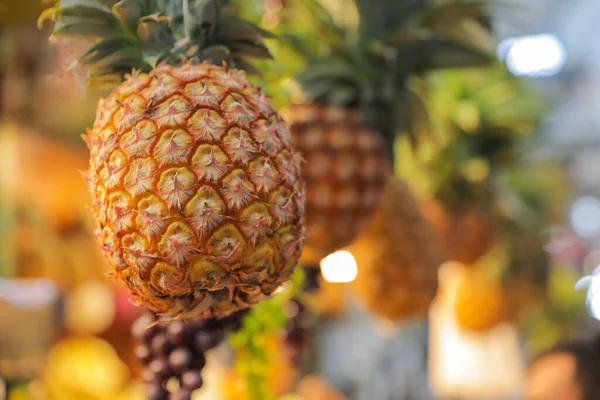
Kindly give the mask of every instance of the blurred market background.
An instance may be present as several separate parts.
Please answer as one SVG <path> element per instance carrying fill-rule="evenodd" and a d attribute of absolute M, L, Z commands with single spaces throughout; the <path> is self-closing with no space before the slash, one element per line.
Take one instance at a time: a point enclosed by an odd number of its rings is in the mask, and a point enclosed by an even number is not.
<path fill-rule="evenodd" d="M 318 289 L 293 302 L 275 299 L 249 316 L 260 326 L 253 331 L 243 324 L 241 333 L 208 352 L 203 374 L 204 386 L 193 393 L 193 399 L 259 399 L 251 396 L 249 379 L 262 379 L 273 399 L 338 400 L 521 399 L 526 364 L 537 352 L 570 338 L 600 335 L 600 280 L 594 278 L 600 264 L 600 93 L 599 1 L 593 0 L 508 0 L 488 2 L 462 1 L 466 6 L 447 9 L 427 17 L 456 33 L 493 52 L 494 61 L 468 68 L 442 68 L 410 76 L 407 84 L 413 96 L 407 108 L 405 129 L 412 133 L 394 138 L 394 171 L 399 183 L 388 190 L 371 224 L 354 242 L 323 259 L 316 274 L 307 268 L 304 279 L 319 281 Z M 79 135 L 93 124 L 96 104 L 107 92 L 86 88 L 87 67 L 77 62 L 88 44 L 60 39 L 49 42 L 52 23 L 37 24 L 38 15 L 50 4 L 36 0 L 0 0 L 0 400 L 50 399 L 105 400 L 146 399 L 144 367 L 137 362 L 141 350 L 130 329 L 145 310 L 134 305 L 126 287 L 108 277 L 109 268 L 96 244 L 89 210 L 90 198 L 79 172 L 88 166 L 88 150 Z M 240 2 L 247 18 L 285 38 L 299 38 L 319 52 L 331 32 L 318 25 L 324 19 L 306 17 L 309 1 L 257 0 Z M 300 75 L 306 62 L 282 40 L 268 43 L 277 60 L 261 68 L 260 81 L 279 109 L 303 99 Z M 352 32 L 359 16 L 351 0 L 318 0 L 336 23 Z M 427 239 L 418 235 L 407 212 L 418 213 L 435 234 L 441 255 L 438 260 L 429 253 Z M 416 4 L 449 4 L 453 1 L 397 0 L 399 17 Z M 436 279 L 432 285 L 413 283 L 412 278 L 431 272 Z M 307 315 L 291 329 L 289 321 L 273 322 L 285 306 L 287 320 Z M 407 23 L 403 28 L 407 38 L 425 28 Z M 444 49 L 433 48 L 431 58 L 445 58 Z M 409 189 L 414 208 L 400 199 Z M 484 13 L 485 19 L 463 20 Z M 300 361 L 289 352 L 301 353 Z"/>

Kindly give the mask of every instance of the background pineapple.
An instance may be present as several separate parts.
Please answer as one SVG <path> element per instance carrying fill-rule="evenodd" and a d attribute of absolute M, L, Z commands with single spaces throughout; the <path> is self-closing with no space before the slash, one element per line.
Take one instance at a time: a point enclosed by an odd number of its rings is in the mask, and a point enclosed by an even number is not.
<path fill-rule="evenodd" d="M 417 201 L 413 198 L 407 185 L 396 178 L 390 178 L 380 206 L 374 215 L 368 227 L 348 248 L 356 260 L 358 268 L 358 275 L 352 286 L 356 295 L 371 312 L 378 316 L 394 322 L 409 318 L 426 315 L 437 290 L 437 272 L 442 260 L 433 232 L 420 212 Z"/>
<path fill-rule="evenodd" d="M 179 317 L 225 315 L 265 299 L 290 277 L 302 249 L 305 191 L 300 175 L 300 156 L 292 148 L 289 130 L 263 93 L 249 82 L 241 70 L 196 61 L 228 62 L 233 67 L 252 67 L 243 57 L 250 55 L 264 59 L 271 57 L 261 38 L 269 34 L 222 11 L 220 1 L 209 1 L 194 7 L 183 17 L 182 10 L 172 3 L 168 17 L 158 12 L 158 3 L 142 7 L 121 1 L 108 8 L 98 1 L 48 9 L 45 15 L 57 19 L 53 36 L 83 36 L 96 41 L 80 60 L 89 67 L 89 84 L 110 85 L 118 82 L 135 67 L 145 72 L 132 72 L 107 98 L 100 101 L 94 126 L 84 138 L 91 152 L 90 167 L 85 175 L 93 200 L 92 209 L 96 222 L 96 233 L 102 250 L 114 269 L 116 277 L 125 282 L 139 302 L 156 312 Z M 181 65 L 170 65 L 185 55 L 193 58 Z"/>
<path fill-rule="evenodd" d="M 526 139 L 532 136 L 543 109 L 528 91 L 500 65 L 493 68 L 472 70 L 462 73 L 447 71 L 430 75 L 427 79 L 429 90 L 426 104 L 431 119 L 430 130 L 430 141 L 415 151 L 406 143 L 400 144 L 399 148 L 403 157 L 398 158 L 397 168 L 421 194 L 423 212 L 435 229 L 446 259 L 472 265 L 493 246 L 496 240 L 495 233 L 500 230 L 498 203 L 499 195 L 495 178 L 502 169 L 517 159 Z M 423 168 L 423 176 L 417 170 Z M 411 163 L 421 164 L 415 168 Z"/>
<path fill-rule="evenodd" d="M 490 49 L 459 34 L 464 24 L 479 24 L 469 13 L 458 13 L 455 29 L 449 29 L 444 23 L 443 13 L 465 6 L 456 2 L 429 7 L 425 2 L 410 2 L 387 1 L 376 3 L 358 0 L 347 4 L 343 11 L 344 27 L 316 1 L 302 2 L 299 7 L 289 6 L 294 16 L 306 21 L 314 21 L 324 40 L 313 43 L 286 32 L 287 41 L 302 54 L 308 54 L 306 65 L 298 80 L 304 92 L 304 105 L 292 107 L 288 113 L 294 140 L 307 162 L 304 174 L 307 184 L 307 240 L 302 260 L 306 264 L 317 265 L 321 259 L 350 242 L 366 225 L 380 198 L 393 156 L 394 137 L 408 126 L 413 126 L 411 108 L 418 107 L 419 100 L 408 83 L 408 76 L 434 69 L 488 63 L 491 57 Z M 479 9 L 467 5 L 471 12 Z M 412 138 L 417 135 L 411 129 Z"/>

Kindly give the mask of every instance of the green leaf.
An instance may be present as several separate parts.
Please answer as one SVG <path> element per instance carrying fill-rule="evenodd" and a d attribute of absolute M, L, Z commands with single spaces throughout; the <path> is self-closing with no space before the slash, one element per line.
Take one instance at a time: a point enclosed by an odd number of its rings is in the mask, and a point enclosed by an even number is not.
<path fill-rule="evenodd" d="M 462 19 L 468 18 L 477 19 L 477 20 L 486 15 L 486 5 L 490 2 L 487 0 L 468 0 L 470 1 L 452 2 L 441 4 L 424 12 L 421 17 L 421 25 L 429 28 L 433 28 L 441 26 L 450 26 L 455 25 Z"/>
<path fill-rule="evenodd" d="M 358 81 L 358 75 L 356 70 L 352 66 L 347 63 L 339 62 L 330 62 L 328 63 L 314 63 L 304 72 L 300 75 L 299 80 L 306 83 L 313 81 L 329 78 L 354 80 Z"/>
<path fill-rule="evenodd" d="M 419 12 L 429 6 L 429 0 L 355 0 L 359 12 L 362 35 L 364 40 L 383 39 L 391 32 L 399 29 L 408 27 L 411 22 L 417 17 Z"/>
<path fill-rule="evenodd" d="M 73 20 L 82 23 L 104 24 L 110 26 L 118 27 L 118 21 L 111 11 L 111 9 L 100 5 L 75 5 L 73 6 L 63 7 L 56 9 L 54 17 L 58 19 L 59 23 L 63 20 L 67 23 L 72 19 Z"/>
<path fill-rule="evenodd" d="M 80 59 L 81 63 L 88 65 L 97 63 L 116 53 L 128 52 L 130 54 L 140 55 L 140 44 L 137 39 L 127 36 L 117 36 L 101 40 L 93 45 L 84 53 Z"/>
<path fill-rule="evenodd" d="M 246 59 L 238 58 L 234 57 L 233 59 L 232 57 L 232 63 L 235 68 L 245 71 L 246 73 L 256 75 L 260 75 L 260 70 L 255 66 L 251 63 L 245 60 Z"/>
<path fill-rule="evenodd" d="M 348 86 L 343 86 L 341 87 L 337 87 L 327 96 L 329 104 L 338 106 L 343 107 L 355 102 L 358 96 L 357 89 L 356 87 Z"/>
<path fill-rule="evenodd" d="M 492 65 L 495 60 L 494 54 L 489 53 L 467 44 L 438 37 L 433 37 L 420 41 L 413 46 L 411 53 L 407 56 L 412 58 L 417 72 L 422 72 L 435 69 L 440 69 L 483 66 L 487 66 Z"/>
<path fill-rule="evenodd" d="M 70 22 L 64 21 L 57 24 L 53 33 L 53 36 L 66 36 L 82 38 L 100 38 L 118 35 L 120 32 L 119 26 L 115 18 L 115 23 L 107 23 L 104 21 L 76 20 L 74 19 Z"/>
<path fill-rule="evenodd" d="M 121 0 L 112 6 L 112 12 L 114 16 L 118 19 L 120 23 L 124 26 L 131 32 L 136 32 L 138 25 L 138 20 L 142 17 L 143 13 L 143 5 L 142 0 Z"/>
<path fill-rule="evenodd" d="M 226 61 L 230 60 L 231 54 L 230 49 L 225 46 L 221 45 L 215 45 L 202 50 L 201 55 L 202 60 L 207 60 L 214 64 L 218 64 L 219 65 Z"/>
<path fill-rule="evenodd" d="M 230 16 L 224 16 L 219 23 L 218 31 L 216 35 L 217 39 L 229 42 L 241 41 L 260 42 L 262 38 L 267 38 L 271 39 L 276 37 L 274 35 L 246 21 Z"/>
<path fill-rule="evenodd" d="M 231 53 L 237 57 L 242 57 L 246 56 L 254 58 L 263 59 L 271 59 L 273 58 L 269 50 L 264 44 L 260 43 L 243 42 L 238 41 L 227 45 L 230 49 Z"/>

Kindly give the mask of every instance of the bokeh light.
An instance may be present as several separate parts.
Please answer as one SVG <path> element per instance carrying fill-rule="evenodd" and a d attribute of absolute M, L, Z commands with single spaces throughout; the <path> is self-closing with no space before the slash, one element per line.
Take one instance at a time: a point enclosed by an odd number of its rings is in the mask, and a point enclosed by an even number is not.
<path fill-rule="evenodd" d="M 330 254 L 321 261 L 321 272 L 325 280 L 332 283 L 346 283 L 354 281 L 356 279 L 358 272 L 356 261 L 351 253 L 347 251 L 337 251 L 337 252 Z"/>
<path fill-rule="evenodd" d="M 539 34 L 541 35 L 526 36 L 507 39 L 500 43 L 498 47 L 498 54 L 499 58 L 505 61 L 509 70 L 514 74 L 520 76 L 549 76 L 554 75 L 561 71 L 566 61 L 566 52 L 564 47 L 560 40 L 554 35 L 550 34 Z"/>

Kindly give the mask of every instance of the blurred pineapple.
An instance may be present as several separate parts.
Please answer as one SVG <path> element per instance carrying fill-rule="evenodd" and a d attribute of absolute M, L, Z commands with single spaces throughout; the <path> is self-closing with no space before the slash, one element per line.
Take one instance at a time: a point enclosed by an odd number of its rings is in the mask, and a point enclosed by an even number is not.
<path fill-rule="evenodd" d="M 395 322 L 414 317 L 426 316 L 437 289 L 437 272 L 442 260 L 436 240 L 431 228 L 420 212 L 418 205 L 406 184 L 395 178 L 390 178 L 382 201 L 369 226 L 348 248 L 356 260 L 358 271 L 358 275 L 352 286 L 356 295 L 369 310 L 381 318 Z"/>
<path fill-rule="evenodd" d="M 379 1 L 359 0 L 342 5 L 343 16 L 336 15 L 340 8 L 329 2 L 311 1 L 287 1 L 283 15 L 288 29 L 283 29 L 282 35 L 289 46 L 305 56 L 306 63 L 297 80 L 303 92 L 302 105 L 290 108 L 288 113 L 294 139 L 307 162 L 303 171 L 307 184 L 307 238 L 302 260 L 306 265 L 317 266 L 321 258 L 347 245 L 366 227 L 381 197 L 387 177 L 390 173 L 394 139 L 398 134 L 406 134 L 417 142 L 416 126 L 420 117 L 420 103 L 410 84 L 410 77 L 419 76 L 432 70 L 490 64 L 494 57 L 484 8 L 459 0 L 444 2 L 440 1 L 411 4 L 394 0 Z M 306 26 L 312 26 L 319 36 L 305 35 Z M 463 35 L 466 28 L 478 35 Z M 452 20 L 447 20 L 446 13 L 453 14 Z"/>
<path fill-rule="evenodd" d="M 430 90 L 426 98 L 427 111 L 430 117 L 430 140 L 420 149 L 413 151 L 404 143 L 398 143 L 397 147 L 403 156 L 398 158 L 397 170 L 413 185 L 420 188 L 422 210 L 436 231 L 445 258 L 469 265 L 473 264 L 489 250 L 497 240 L 496 234 L 501 228 L 498 218 L 498 200 L 500 196 L 494 182 L 498 174 L 517 160 L 520 152 L 532 137 L 544 110 L 544 105 L 501 65 L 494 68 L 471 70 L 459 73 L 445 71 L 430 75 L 426 81 Z M 417 183 L 416 175 L 423 181 Z"/>

